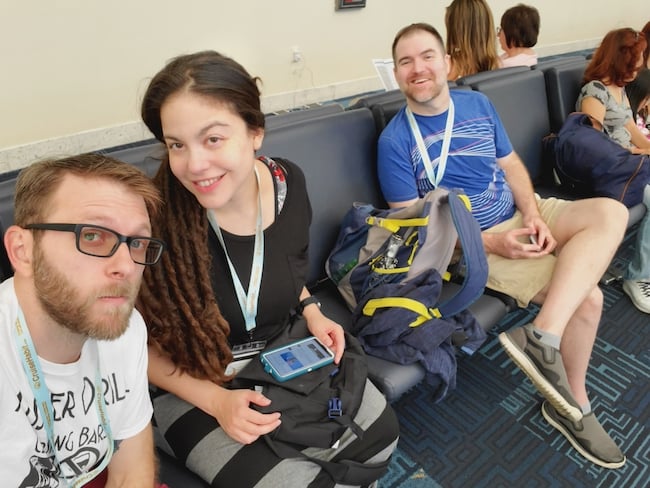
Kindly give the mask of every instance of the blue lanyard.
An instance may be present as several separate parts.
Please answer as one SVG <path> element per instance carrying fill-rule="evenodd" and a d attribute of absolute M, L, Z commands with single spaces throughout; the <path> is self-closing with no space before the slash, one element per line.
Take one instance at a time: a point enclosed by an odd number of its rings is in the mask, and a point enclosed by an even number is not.
<path fill-rule="evenodd" d="M 61 464 L 56 451 L 54 439 L 54 422 L 53 415 L 54 411 L 51 401 L 51 395 L 45 383 L 45 377 L 30 334 L 22 311 L 19 307 L 18 313 L 13 331 L 13 335 L 18 354 L 21 358 L 24 371 L 32 389 L 39 413 L 43 421 L 49 443 L 57 463 L 61 469 Z M 100 371 L 98 366 L 96 372 L 96 380 L 95 385 L 97 413 L 103 429 L 107 436 L 108 449 L 100 464 L 94 469 L 77 477 L 69 486 L 73 488 L 80 487 L 92 480 L 106 468 L 113 454 L 113 440 L 102 392 L 103 391 Z M 95 352 L 98 352 L 97 343 L 95 342 Z M 98 363 L 100 356 L 96 353 Z M 59 480 L 64 484 L 64 480 Z"/>
<path fill-rule="evenodd" d="M 260 180 L 256 166 L 254 170 L 257 183 L 258 193 L 258 207 L 253 257 L 248 289 L 248 294 L 244 290 L 235 268 L 230 258 L 220 229 L 213 211 L 207 210 L 208 219 L 224 251 L 227 263 L 229 267 L 238 300 L 245 322 L 246 329 L 251 337 L 256 326 L 256 320 L 258 305 L 258 300 L 263 268 L 264 254 L 264 240 L 262 214 L 262 202 Z"/>
<path fill-rule="evenodd" d="M 415 139 L 426 171 L 427 177 L 434 188 L 438 187 L 445 172 L 448 154 L 453 126 L 455 109 L 452 98 L 450 96 L 444 136 L 439 161 L 434 174 L 431 160 L 420 130 L 416 120 L 410 108 L 406 107 L 406 114 L 413 135 Z"/>

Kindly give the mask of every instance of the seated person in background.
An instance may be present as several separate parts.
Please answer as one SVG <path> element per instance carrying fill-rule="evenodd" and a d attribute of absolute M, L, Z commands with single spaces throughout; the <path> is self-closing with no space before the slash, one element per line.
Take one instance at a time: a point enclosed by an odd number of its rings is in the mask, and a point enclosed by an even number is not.
<path fill-rule="evenodd" d="M 452 81 L 462 77 L 484 71 L 496 69 L 501 67 L 496 48 L 496 37 L 492 12 L 485 0 L 453 0 L 451 4 L 447 7 L 445 20 L 447 35 L 447 45 L 451 66 L 448 79 Z"/>
<path fill-rule="evenodd" d="M 0 377 L 0 416 L 0 476 L 3 486 L 154 486 L 154 456 L 151 423 L 152 408 L 147 383 L 146 329 L 140 314 L 133 309 L 145 265 L 156 264 L 163 250 L 163 242 L 152 238 L 150 220 L 158 210 L 160 196 L 150 180 L 135 167 L 104 156 L 88 154 L 61 159 L 39 161 L 22 170 L 17 180 L 15 200 L 15 223 L 5 233 L 4 241 L 15 275 L 0 285 Z"/>
<path fill-rule="evenodd" d="M 650 20 L 644 26 L 641 31 L 644 35 L 647 41 L 649 41 L 644 51 L 643 56 L 643 63 L 645 67 L 650 69 Z"/>
<path fill-rule="evenodd" d="M 540 18 L 538 10 L 535 7 L 519 4 L 505 11 L 501 18 L 500 26 L 497 30 L 499 43 L 504 52 L 500 57 L 502 67 L 521 66 L 532 66 L 537 64 L 537 54 L 532 48 L 536 45 L 540 28 Z"/>
<path fill-rule="evenodd" d="M 586 388 L 586 374 L 602 310 L 603 296 L 597 284 L 611 260 L 623 236 L 628 215 L 624 205 L 611 199 L 601 198 L 569 202 L 555 199 L 539 199 L 534 193 L 526 168 L 513 149 L 495 108 L 483 93 L 448 89 L 449 60 L 439 33 L 429 24 L 411 24 L 397 33 L 392 48 L 396 79 L 408 103 L 390 122 L 381 134 L 378 145 L 378 173 L 384 197 L 391 207 L 409 206 L 434 188 L 434 183 L 447 188 L 462 188 L 469 197 L 473 214 L 481 225 L 489 269 L 488 287 L 516 298 L 519 305 L 525 307 L 531 301 L 542 306 L 533 323 L 500 334 L 499 338 L 507 352 L 547 400 L 542 404 L 542 415 L 555 427 L 590 461 L 608 468 L 619 468 L 625 463 L 625 457 L 598 421 L 591 407 Z M 442 146 L 446 145 L 449 140 L 447 161 L 441 161 Z M 428 154 L 420 154 L 419 147 L 428 147 Z"/>
<path fill-rule="evenodd" d="M 650 116 L 649 112 L 650 100 L 650 69 L 644 68 L 638 72 L 638 76 L 631 82 L 625 85 L 625 89 L 632 113 L 633 119 L 636 123 L 640 131 L 648 138 L 650 138 Z"/>
<path fill-rule="evenodd" d="M 160 388 L 153 396 L 156 437 L 159 446 L 214 486 L 334 486 L 317 464 L 301 459 L 280 459 L 260 436 L 275 430 L 282 420 L 280 412 L 262 414 L 250 405 L 269 406 L 269 400 L 258 391 L 225 389 L 226 368 L 232 359 L 230 346 L 272 338 L 290 325 L 290 314 L 295 310 L 304 317 L 310 332 L 335 351 L 335 362 L 339 362 L 345 346 L 343 328 L 323 314 L 305 286 L 311 209 L 303 173 L 295 163 L 255 157 L 264 137 L 264 115 L 261 111 L 258 84 L 239 63 L 212 50 L 176 57 L 153 77 L 142 102 L 142 119 L 157 139 L 164 143 L 168 151 L 154 180 L 163 194 L 163 214 L 152 225 L 168 241 L 169 247 L 160 266 L 147 272 L 137 306 L 149 322 L 150 382 Z M 311 455 L 327 460 L 334 458 L 373 463 L 387 460 L 396 446 L 398 434 L 397 418 L 381 393 L 368 380 L 356 421 L 366 432 L 361 440 L 348 429 L 334 449 L 310 449 Z"/>
<path fill-rule="evenodd" d="M 647 44 L 645 36 L 630 28 L 623 28 L 608 32 L 594 54 L 585 71 L 582 88 L 576 103 L 576 110 L 588 114 L 602 125 L 605 133 L 622 146 L 634 153 L 650 154 L 650 142 L 637 126 L 630 104 L 626 96 L 625 86 L 633 81 L 643 66 L 642 56 Z M 650 313 L 650 212 L 646 212 L 638 230 L 635 253 L 629 264 L 624 278 L 623 289 L 637 308 L 646 313 Z M 645 188 L 643 200 L 644 205 L 650 210 L 650 187 Z"/>

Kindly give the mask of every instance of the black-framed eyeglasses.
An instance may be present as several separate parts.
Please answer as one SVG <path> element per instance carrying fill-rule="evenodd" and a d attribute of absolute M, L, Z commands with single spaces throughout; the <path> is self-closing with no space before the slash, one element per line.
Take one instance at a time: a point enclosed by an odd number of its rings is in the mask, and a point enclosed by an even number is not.
<path fill-rule="evenodd" d="M 63 231 L 75 233 L 76 239 L 76 247 L 78 251 L 84 254 L 97 257 L 109 257 L 115 254 L 121 243 L 126 243 L 131 257 L 135 263 L 143 265 L 152 265 L 158 262 L 165 248 L 164 240 L 143 236 L 124 236 L 111 229 L 105 227 L 89 224 L 45 223 L 25 224 L 24 229 Z"/>

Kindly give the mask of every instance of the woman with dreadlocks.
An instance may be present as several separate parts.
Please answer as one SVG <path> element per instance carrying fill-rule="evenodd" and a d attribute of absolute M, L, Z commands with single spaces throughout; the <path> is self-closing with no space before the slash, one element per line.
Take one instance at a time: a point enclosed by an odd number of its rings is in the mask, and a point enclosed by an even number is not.
<path fill-rule="evenodd" d="M 335 486 L 317 464 L 300 459 L 277 458 L 260 436 L 275 430 L 282 420 L 280 413 L 262 414 L 250 405 L 268 406 L 270 402 L 260 391 L 227 389 L 223 386 L 230 378 L 225 369 L 232 359 L 231 346 L 270 339 L 289 326 L 291 311 L 301 311 L 310 332 L 335 352 L 335 363 L 341 359 L 345 344 L 343 327 L 324 316 L 305 286 L 310 208 L 303 172 L 289 161 L 255 157 L 264 137 L 264 120 L 257 83 L 238 62 L 210 50 L 175 58 L 153 77 L 144 96 L 141 115 L 149 130 L 166 146 L 166 155 L 155 178 L 165 201 L 163 216 L 153 223 L 153 232 L 165 240 L 169 247 L 162 264 L 145 277 L 138 305 L 148 325 L 150 349 L 149 379 L 156 388 L 153 401 L 158 446 L 184 463 L 213 486 Z M 374 463 L 387 460 L 396 445 L 398 430 L 395 415 L 381 393 L 368 381 L 356 421 L 366 432 L 361 440 L 348 429 L 335 449 L 309 449 L 311 456 L 327 460 L 335 458 Z"/>

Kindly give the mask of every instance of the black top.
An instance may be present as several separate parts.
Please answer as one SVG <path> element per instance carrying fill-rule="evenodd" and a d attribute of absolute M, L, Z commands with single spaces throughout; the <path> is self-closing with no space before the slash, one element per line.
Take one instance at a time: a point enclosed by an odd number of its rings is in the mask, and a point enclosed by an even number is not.
<path fill-rule="evenodd" d="M 305 284 L 308 270 L 308 255 L 309 228 L 312 213 L 307 193 L 304 175 L 300 169 L 290 161 L 279 159 L 272 161 L 261 158 L 267 165 L 273 177 L 276 199 L 276 219 L 264 232 L 264 256 L 263 271 L 258 304 L 257 326 L 253 334 L 253 340 L 269 339 L 287 325 L 290 312 L 299 304 L 299 296 Z M 212 257 L 212 284 L 220 310 L 231 326 L 230 345 L 244 343 L 250 340 L 223 250 L 211 227 L 208 244 Z M 245 291 L 247 291 L 253 259 L 254 235 L 246 236 L 234 235 L 222 230 L 223 238 L 230 257 Z M 286 178 L 286 197 L 283 201 L 283 187 Z"/>

